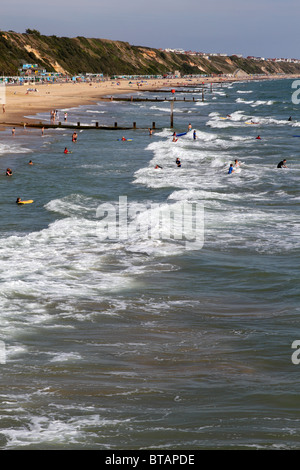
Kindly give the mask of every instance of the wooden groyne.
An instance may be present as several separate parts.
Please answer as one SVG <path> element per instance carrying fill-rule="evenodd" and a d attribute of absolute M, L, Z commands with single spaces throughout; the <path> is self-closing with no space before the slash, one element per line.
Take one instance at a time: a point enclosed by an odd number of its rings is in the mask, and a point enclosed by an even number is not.
<path fill-rule="evenodd" d="M 47 129 L 84 130 L 98 129 L 101 130 L 150 130 L 148 129 L 157 130 L 161 130 L 161 128 L 156 127 L 156 123 L 154 122 L 146 128 L 137 126 L 136 122 L 133 122 L 132 126 L 119 126 L 116 121 L 113 126 L 101 125 L 96 121 L 93 125 L 89 124 L 83 124 L 79 122 L 76 124 L 63 124 L 60 122 L 56 124 L 52 123 L 53 124 L 38 122 L 40 123 L 32 122 L 22 122 L 20 123 L 0 123 L 4 126 L 15 127 L 21 127 L 25 129 L 28 128 Z"/>
<path fill-rule="evenodd" d="M 102 101 L 107 101 L 105 102 L 114 101 L 135 102 L 169 102 L 173 101 L 178 102 L 193 102 L 202 101 L 198 99 L 197 100 L 194 96 L 193 99 L 186 99 L 185 97 L 182 99 L 178 99 L 175 97 L 171 99 L 165 97 L 164 99 L 156 98 L 135 98 L 131 97 L 127 98 L 122 97 L 113 97 L 109 98 L 100 98 L 97 100 Z"/>

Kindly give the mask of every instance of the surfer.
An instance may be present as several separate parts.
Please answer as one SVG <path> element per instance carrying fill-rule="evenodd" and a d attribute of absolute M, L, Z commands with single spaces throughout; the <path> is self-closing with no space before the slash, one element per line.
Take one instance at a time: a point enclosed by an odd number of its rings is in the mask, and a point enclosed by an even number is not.
<path fill-rule="evenodd" d="M 175 142 L 179 139 L 176 138 L 176 132 L 173 133 L 173 137 L 172 141 Z"/>
<path fill-rule="evenodd" d="M 259 134 L 256 138 L 258 140 L 262 139 L 261 138 Z"/>
<path fill-rule="evenodd" d="M 16 201 L 17 204 L 23 202 L 20 200 L 22 199 L 18 197 Z"/>
<path fill-rule="evenodd" d="M 67 154 L 72 153 L 66 148 L 68 147 L 65 147 L 64 152 L 64 154 Z"/>
<path fill-rule="evenodd" d="M 282 161 L 278 163 L 277 168 L 287 168 L 286 163 L 286 159 L 282 160 Z"/>
<path fill-rule="evenodd" d="M 126 141 L 127 139 L 123 136 L 121 139 L 121 141 Z"/>
<path fill-rule="evenodd" d="M 163 168 L 159 165 L 157 165 L 156 164 L 155 169 L 161 169 Z"/>

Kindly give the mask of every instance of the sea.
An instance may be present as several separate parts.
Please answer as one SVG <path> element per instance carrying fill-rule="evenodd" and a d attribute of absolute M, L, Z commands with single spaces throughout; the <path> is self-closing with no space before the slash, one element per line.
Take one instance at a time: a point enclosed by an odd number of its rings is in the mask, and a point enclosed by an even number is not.
<path fill-rule="evenodd" d="M 17 128 L 14 137 L 9 127 L 0 134 L 0 212 L 1 216 L 0 237 L 0 450 L 196 451 L 207 450 L 295 450 L 300 448 L 300 352 L 299 308 L 300 210 L 299 180 L 300 111 L 293 79 L 275 79 L 228 82 L 194 87 L 189 81 L 172 95 L 170 87 L 151 93 L 141 89 L 132 96 L 144 101 L 101 101 L 79 107 L 58 109 L 60 122 L 67 111 L 69 124 L 81 123 L 76 142 L 72 142 L 73 129 L 53 129 Z M 50 112 L 25 117 L 50 124 Z M 241 168 L 228 175 L 229 165 L 237 159 Z M 34 203 L 17 205 L 17 197 Z M 4 176 L 7 166 L 14 171 L 11 177 Z M 102 129 L 117 122 L 118 129 Z M 285 158 L 287 168 L 276 167 Z M 173 133 L 182 134 L 173 143 Z M 171 106 L 174 122 L 171 128 Z"/>

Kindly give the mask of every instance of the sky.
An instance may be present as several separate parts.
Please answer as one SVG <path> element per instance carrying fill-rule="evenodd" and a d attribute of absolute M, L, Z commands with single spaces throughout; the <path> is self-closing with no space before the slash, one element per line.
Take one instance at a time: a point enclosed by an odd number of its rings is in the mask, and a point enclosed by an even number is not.
<path fill-rule="evenodd" d="M 1 5 L 0 30 L 5 31 L 25 32 L 27 28 L 39 30 L 41 34 L 72 37 L 80 36 L 100 38 L 124 41 L 134 45 L 156 48 L 179 48 L 201 52 L 214 53 L 241 54 L 245 57 L 250 55 L 268 58 L 276 57 L 293 58 L 300 58 L 299 40 L 300 32 L 299 24 L 300 0 L 153 0 L 146 2 L 142 0 L 49 0 L 45 2 L 34 0 L 11 0 Z"/>

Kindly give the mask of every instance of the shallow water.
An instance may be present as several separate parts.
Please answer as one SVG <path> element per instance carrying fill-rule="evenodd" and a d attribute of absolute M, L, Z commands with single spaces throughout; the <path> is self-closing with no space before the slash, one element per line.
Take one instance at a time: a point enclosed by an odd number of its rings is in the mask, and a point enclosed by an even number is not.
<path fill-rule="evenodd" d="M 169 103 L 108 102 L 68 110 L 69 122 L 109 124 L 115 122 L 147 128 L 155 121 L 158 129 L 151 138 L 146 130 L 127 131 L 126 136 L 132 142 L 119 142 L 120 131 L 82 130 L 75 145 L 68 130 L 46 131 L 44 138 L 35 130 L 17 131 L 14 138 L 7 132 L 2 133 L 0 147 L 3 175 L 7 166 L 13 169 L 13 178 L 1 177 L 1 273 L 0 302 L 1 339 L 5 345 L 6 364 L 0 364 L 1 386 L 0 446 L 5 449 L 299 449 L 299 394 L 298 367 L 291 361 L 293 341 L 298 339 L 299 287 L 299 176 L 298 147 L 299 107 L 291 102 L 291 80 L 275 80 L 266 82 L 224 84 L 206 92 L 204 102 L 174 103 L 175 131 L 185 132 L 190 121 L 197 134 L 197 141 L 191 132 L 172 143 Z M 179 222 L 169 230 L 170 213 L 181 214 L 186 205 L 204 209 L 204 243 L 202 247 L 202 224 L 188 237 Z M 120 224 L 120 203 L 126 201 L 127 226 L 118 225 L 119 236 L 107 238 L 107 229 L 99 214 L 108 209 Z M 237 158 L 241 164 L 241 172 L 227 176 L 229 164 Z M 20 207 L 15 204 L 16 197 L 34 200 L 34 204 Z M 289 167 L 281 171 L 275 167 L 284 157 Z M 74 153 L 64 156 L 63 149 L 67 146 Z M 177 157 L 181 159 L 181 169 L 174 164 Z M 48 120 L 48 112 L 38 118 Z M 200 89 L 195 98 L 202 100 Z M 164 168 L 155 171 L 156 163 Z"/>

